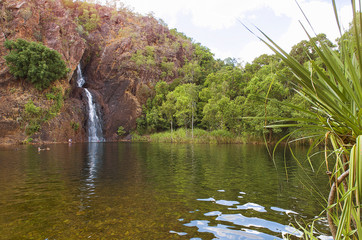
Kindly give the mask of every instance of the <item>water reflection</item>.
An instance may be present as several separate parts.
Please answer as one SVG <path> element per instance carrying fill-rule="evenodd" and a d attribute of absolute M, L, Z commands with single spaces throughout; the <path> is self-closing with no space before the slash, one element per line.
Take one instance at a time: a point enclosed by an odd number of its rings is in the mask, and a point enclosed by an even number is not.
<path fill-rule="evenodd" d="M 90 207 L 90 200 L 93 195 L 95 195 L 97 180 L 99 172 L 102 166 L 104 151 L 104 143 L 97 143 L 89 142 L 87 146 L 87 152 L 85 156 L 85 166 L 83 169 L 83 174 L 84 178 L 82 181 L 83 183 L 80 189 L 81 193 L 80 194 L 81 201 L 80 210 L 83 210 Z"/>
<path fill-rule="evenodd" d="M 58 145 L 51 146 L 51 151 L 37 152 L 36 148 L 29 146 L 16 151 L 0 150 L 0 235 L 2 239 L 189 239 L 197 240 L 224 239 L 281 239 L 285 233 L 299 235 L 289 224 L 297 225 L 296 220 L 300 222 L 310 222 L 323 208 L 300 181 L 298 175 L 306 175 L 320 186 L 322 195 L 327 194 L 328 180 L 324 175 L 300 171 L 295 162 L 289 159 L 285 164 L 283 152 L 276 152 L 276 163 L 280 172 L 276 171 L 263 146 L 243 145 L 208 145 L 129 143 L 90 143 L 86 144 Z M 318 221 L 315 226 L 328 236 L 326 222 Z M 287 164 L 289 176 L 287 182 L 283 168 Z M 295 154 L 304 155 L 306 151 L 301 149 Z M 323 159 L 314 163 L 317 167 Z"/>
<path fill-rule="evenodd" d="M 292 235 L 299 238 L 303 235 L 301 232 L 287 224 L 286 225 L 279 223 L 279 220 L 266 220 L 277 212 L 282 215 L 293 214 L 297 214 L 296 212 L 274 207 L 267 209 L 263 206 L 256 203 L 248 202 L 242 205 L 241 206 L 239 201 L 227 200 L 215 200 L 214 198 L 210 197 L 211 198 L 199 199 L 196 200 L 203 202 L 207 205 L 206 209 L 214 209 L 216 208 L 215 204 L 225 206 L 220 208 L 220 211 L 214 211 L 203 213 L 204 218 L 200 215 L 197 220 L 194 219 L 184 225 L 188 227 L 197 227 L 199 232 L 203 232 L 212 233 L 216 238 L 214 239 L 282 239 L 276 236 L 280 235 L 284 238 L 287 235 Z M 240 191 L 244 195 L 248 195 L 245 193 Z M 221 191 L 224 193 L 227 191 Z"/>
<path fill-rule="evenodd" d="M 254 239 L 263 240 L 268 239 L 272 240 L 277 239 L 282 239 L 263 233 L 259 232 L 255 230 L 245 229 L 230 229 L 230 226 L 222 224 L 218 224 L 215 226 L 210 226 L 209 224 L 210 222 L 206 220 L 194 220 L 187 224 L 186 225 L 186 226 L 195 227 L 197 227 L 199 232 L 206 232 L 214 234 L 217 240 L 218 239 L 240 240 L 247 239 Z"/>

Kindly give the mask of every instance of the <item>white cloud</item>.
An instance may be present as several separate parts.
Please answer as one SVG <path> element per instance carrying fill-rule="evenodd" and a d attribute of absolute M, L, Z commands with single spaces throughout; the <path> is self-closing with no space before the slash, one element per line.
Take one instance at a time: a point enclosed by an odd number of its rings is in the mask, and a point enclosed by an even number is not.
<path fill-rule="evenodd" d="M 344 30 L 348 30 L 349 29 L 349 25 L 352 21 L 352 17 L 353 17 L 352 11 L 350 6 L 345 6 L 341 8 L 339 12 L 339 16 L 341 23 L 342 26 L 341 26 Z"/>
<path fill-rule="evenodd" d="M 272 52 L 265 44 L 260 41 L 251 41 L 242 47 L 242 48 L 239 52 L 239 57 L 244 63 L 248 62 L 252 62 L 255 58 L 263 54 L 272 54 Z"/>
<path fill-rule="evenodd" d="M 258 22 L 258 27 L 270 33 L 274 40 L 287 50 L 293 45 L 307 37 L 298 21 L 301 20 L 311 34 L 308 25 L 294 0 L 188 0 L 151 0 L 124 0 L 125 4 L 134 7 L 135 11 L 144 14 L 154 12 L 155 16 L 162 19 L 172 28 L 179 28 L 182 24 L 183 28 L 182 31 L 190 37 L 197 39 L 205 39 L 205 36 L 194 36 L 206 31 L 214 32 L 222 30 L 224 34 L 227 30 L 241 24 L 237 21 L 239 19 L 244 22 L 253 22 L 264 17 L 262 14 L 266 9 L 275 16 L 268 16 L 267 21 L 273 21 L 273 17 L 277 20 L 283 19 L 285 28 L 281 33 L 278 25 L 274 28 L 264 29 L 269 23 Z M 327 34 L 327 37 L 331 40 L 335 40 L 339 35 L 332 6 L 330 0 L 297 0 L 310 21 L 317 34 L 322 32 Z M 249 61 L 266 51 L 266 47 L 250 34 L 248 33 L 239 42 L 243 42 L 244 46 L 227 46 L 223 45 L 225 41 L 220 40 L 218 44 L 212 44 L 215 48 L 212 48 L 205 43 L 200 42 L 208 47 L 220 58 L 225 58 L 226 54 L 232 54 L 231 57 L 241 57 Z M 350 0 L 338 0 L 338 6 L 343 27 L 348 28 L 348 24 L 352 19 L 350 4 Z M 193 25 L 192 29 L 189 33 L 183 21 L 186 16 L 189 17 Z M 203 31 L 198 32 L 194 29 L 203 29 Z M 234 56 L 240 51 L 242 55 Z M 224 35 L 225 38 L 235 37 Z M 278 34 L 275 38 L 274 32 Z M 240 31 L 244 31 L 241 26 Z"/>

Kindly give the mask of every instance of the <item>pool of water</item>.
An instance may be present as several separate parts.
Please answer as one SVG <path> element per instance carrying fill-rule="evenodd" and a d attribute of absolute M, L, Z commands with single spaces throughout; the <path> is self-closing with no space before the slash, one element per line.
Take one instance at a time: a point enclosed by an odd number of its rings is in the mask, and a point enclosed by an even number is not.
<path fill-rule="evenodd" d="M 282 239 L 286 234 L 298 239 L 300 232 L 294 228 L 298 222 L 304 225 L 317 217 L 323 209 L 325 203 L 318 195 L 328 196 L 328 180 L 320 167 L 323 162 L 321 158 L 314 158 L 314 172 L 300 168 L 289 152 L 282 149 L 276 152 L 275 162 L 269 157 L 265 146 L 249 145 L 206 145 L 131 143 L 87 143 L 85 144 L 56 144 L 47 146 L 50 150 L 38 151 L 36 146 L 16 146 L 0 148 L 0 239 L 174 239 Z M 328 239 L 328 229 L 323 218 L 315 222 L 322 239 Z M 294 153 L 301 161 L 302 165 L 309 166 L 305 159 L 306 149 L 297 148 Z"/>

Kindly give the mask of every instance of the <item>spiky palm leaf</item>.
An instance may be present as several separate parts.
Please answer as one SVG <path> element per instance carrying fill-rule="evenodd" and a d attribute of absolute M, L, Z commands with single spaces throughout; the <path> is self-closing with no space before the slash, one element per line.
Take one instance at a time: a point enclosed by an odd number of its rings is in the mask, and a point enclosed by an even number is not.
<path fill-rule="evenodd" d="M 316 42 L 303 27 L 313 46 L 322 61 L 323 66 L 311 61 L 306 65 L 302 65 L 279 46 L 262 31 L 258 29 L 263 37 L 258 37 L 288 65 L 297 78 L 297 92 L 312 104 L 313 109 L 301 109 L 290 104 L 283 103 L 296 110 L 302 111 L 310 117 L 302 118 L 286 118 L 266 127 L 294 126 L 304 130 L 311 130 L 311 137 L 317 138 L 316 143 L 325 138 L 332 144 L 336 159 L 331 179 L 334 184 L 331 189 L 333 196 L 329 198 L 328 215 L 332 234 L 335 239 L 362 239 L 361 210 L 362 178 L 362 124 L 362 27 L 361 10 L 356 8 L 357 2 L 352 0 L 353 19 L 353 33 L 351 37 L 341 39 L 339 52 L 333 49 L 323 42 Z M 338 27 L 342 35 L 342 31 L 336 7 L 336 1 L 332 0 Z"/>

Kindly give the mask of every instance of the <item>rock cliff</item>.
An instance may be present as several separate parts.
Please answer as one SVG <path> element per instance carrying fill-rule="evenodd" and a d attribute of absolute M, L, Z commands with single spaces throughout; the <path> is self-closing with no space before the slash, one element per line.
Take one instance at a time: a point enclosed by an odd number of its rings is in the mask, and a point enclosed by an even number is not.
<path fill-rule="evenodd" d="M 87 141 L 87 120 L 85 95 L 76 83 L 76 67 L 80 63 L 86 80 L 85 85 L 93 94 L 100 107 L 103 121 L 103 130 L 105 139 L 109 141 L 118 140 L 117 130 L 119 126 L 123 126 L 127 133 L 135 128 L 137 117 L 141 114 L 142 106 L 153 93 L 152 89 L 156 82 L 160 80 L 171 82 L 181 76 L 180 68 L 192 58 L 193 50 L 191 40 L 173 30 L 169 30 L 163 23 L 151 16 L 142 16 L 125 9 L 116 9 L 109 7 L 80 2 L 66 1 L 29 0 L 25 1 L 3 0 L 0 5 L 0 143 L 19 143 L 24 141 L 43 142 L 63 142 L 71 138 L 76 141 Z M 6 40 L 14 40 L 19 38 L 41 42 L 48 47 L 59 52 L 70 70 L 67 78 L 56 82 L 50 89 L 39 91 L 22 79 L 15 79 L 9 72 L 3 57 L 8 53 L 3 45 Z M 35 121 L 30 121 L 24 115 L 25 105 L 31 100 L 35 106 L 42 108 L 42 114 L 36 122 L 39 126 L 38 131 L 30 134 L 25 130 Z M 61 91 L 62 99 L 49 98 L 50 94 Z M 52 117 L 43 117 L 50 113 Z"/>

